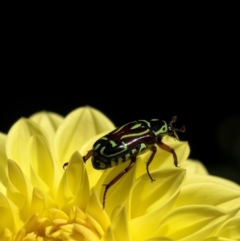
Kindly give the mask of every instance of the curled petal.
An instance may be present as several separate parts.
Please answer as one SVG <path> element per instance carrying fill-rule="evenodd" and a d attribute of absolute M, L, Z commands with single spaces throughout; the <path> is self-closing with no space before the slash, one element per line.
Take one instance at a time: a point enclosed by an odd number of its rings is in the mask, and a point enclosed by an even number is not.
<path fill-rule="evenodd" d="M 63 175 L 59 185 L 58 194 L 58 203 L 65 211 L 70 209 L 70 207 L 75 205 L 84 210 L 86 209 L 87 204 L 89 200 L 90 192 L 88 177 L 85 169 L 85 165 L 79 152 L 75 152 L 72 156 L 70 161 Z"/>
<path fill-rule="evenodd" d="M 68 161 L 73 152 L 80 149 L 85 143 L 87 141 L 91 138 L 100 133 L 107 130 L 111 131 L 114 127 L 113 123 L 103 114 L 97 110 L 91 107 L 83 107 L 75 110 L 66 116 L 63 122 L 58 129 L 55 137 L 54 146 L 57 156 L 58 161 L 63 164 L 64 162 Z"/>

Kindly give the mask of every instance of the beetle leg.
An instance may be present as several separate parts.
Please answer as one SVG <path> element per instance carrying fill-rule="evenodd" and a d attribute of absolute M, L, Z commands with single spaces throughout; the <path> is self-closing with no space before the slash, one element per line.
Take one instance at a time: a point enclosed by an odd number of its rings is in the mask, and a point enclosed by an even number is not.
<path fill-rule="evenodd" d="M 85 163 L 92 155 L 92 150 L 88 151 L 88 153 L 84 156 L 82 157 L 84 162 Z M 63 168 L 65 171 L 65 169 L 68 165 L 69 162 L 67 162 L 63 164 Z"/>
<path fill-rule="evenodd" d="M 108 189 L 124 176 L 128 171 L 130 171 L 135 164 L 136 160 L 136 156 L 133 156 L 129 165 L 121 172 L 112 180 L 107 184 L 103 184 L 103 186 L 105 186 L 105 188 L 103 196 L 103 209 L 105 206 L 105 202 L 106 196 Z"/>
<path fill-rule="evenodd" d="M 173 148 L 172 148 L 165 144 L 161 141 L 160 140 L 157 144 L 160 148 L 168 152 L 172 153 L 174 160 L 174 164 L 177 168 L 178 167 L 178 163 L 176 154 Z"/>
<path fill-rule="evenodd" d="M 64 169 L 68 166 L 68 162 L 65 162 L 63 165 L 63 169 L 66 170 Z"/>
<path fill-rule="evenodd" d="M 149 166 L 153 159 L 155 155 L 157 150 L 156 146 L 152 145 L 154 146 L 150 147 L 150 149 L 152 152 L 152 153 L 149 159 L 146 164 L 147 173 L 152 182 L 155 181 L 150 174 L 149 170 Z"/>
<path fill-rule="evenodd" d="M 90 150 L 90 152 L 89 150 L 85 156 L 83 156 L 84 163 L 85 162 L 92 156 L 92 150 Z"/>

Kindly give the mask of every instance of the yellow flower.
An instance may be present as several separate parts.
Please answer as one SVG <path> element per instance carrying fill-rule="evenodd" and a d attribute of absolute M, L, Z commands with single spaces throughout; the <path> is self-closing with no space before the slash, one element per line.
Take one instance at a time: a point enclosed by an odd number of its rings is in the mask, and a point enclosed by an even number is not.
<path fill-rule="evenodd" d="M 66 240 L 139 241 L 169 241 L 173 240 L 190 241 L 206 240 L 213 241 L 240 240 L 240 187 L 236 184 L 226 180 L 208 175 L 204 167 L 199 162 L 187 160 L 189 153 L 189 148 L 186 142 L 175 141 L 166 137 L 163 141 L 175 149 L 181 168 L 174 167 L 172 155 L 159 149 L 150 166 L 150 173 L 156 181 L 152 183 L 146 173 L 146 162 L 149 157 L 149 151 L 138 157 L 136 164 L 128 173 L 110 188 L 107 194 L 105 210 L 101 207 L 104 189 L 102 185 L 108 183 L 129 164 L 127 163 L 102 171 L 93 169 L 91 161 L 83 162 L 82 157 L 91 149 L 94 142 L 100 137 L 114 129 L 114 125 L 100 112 L 90 107 L 83 107 L 73 111 L 65 118 L 54 113 L 44 112 L 37 113 L 29 118 L 22 118 L 14 124 L 7 135 L 0 133 L 0 240 L 15 240 L 19 241 L 32 240 Z M 69 161 L 69 165 L 63 171 L 62 164 Z"/>

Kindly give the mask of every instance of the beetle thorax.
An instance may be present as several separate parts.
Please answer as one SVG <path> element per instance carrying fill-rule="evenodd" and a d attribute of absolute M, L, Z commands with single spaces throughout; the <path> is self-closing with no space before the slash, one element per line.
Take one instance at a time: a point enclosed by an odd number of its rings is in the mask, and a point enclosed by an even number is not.
<path fill-rule="evenodd" d="M 149 121 L 151 130 L 152 130 L 155 135 L 156 136 L 160 136 L 167 135 L 168 133 L 168 124 L 163 120 L 155 119 L 151 119 L 153 120 Z"/>

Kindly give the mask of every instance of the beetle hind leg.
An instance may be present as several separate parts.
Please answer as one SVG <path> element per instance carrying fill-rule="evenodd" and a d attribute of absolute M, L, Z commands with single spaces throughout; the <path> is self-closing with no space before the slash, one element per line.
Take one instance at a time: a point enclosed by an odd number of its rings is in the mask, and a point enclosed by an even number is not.
<path fill-rule="evenodd" d="M 108 189 L 124 176 L 126 173 L 130 171 L 135 164 L 136 160 L 136 156 L 133 156 L 129 165 L 121 172 L 113 179 L 107 184 L 103 184 L 104 187 L 105 185 L 105 188 L 103 196 L 103 209 L 105 206 L 106 195 L 108 190 Z"/>

